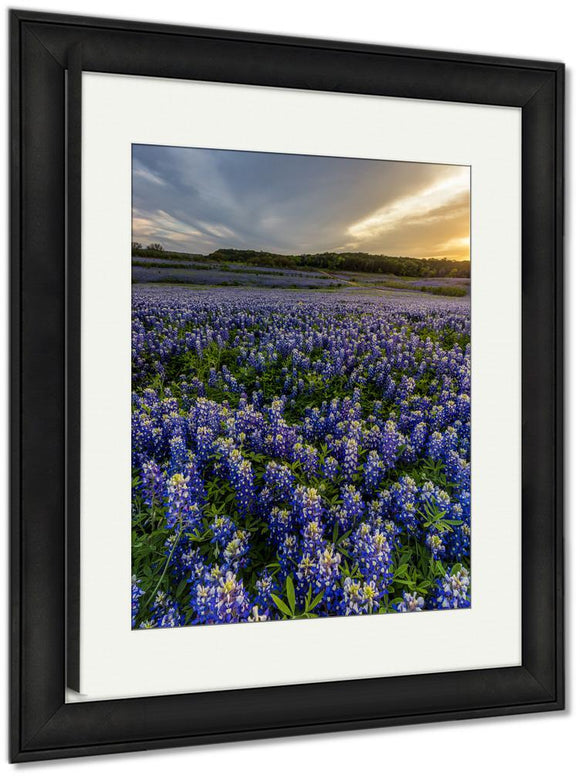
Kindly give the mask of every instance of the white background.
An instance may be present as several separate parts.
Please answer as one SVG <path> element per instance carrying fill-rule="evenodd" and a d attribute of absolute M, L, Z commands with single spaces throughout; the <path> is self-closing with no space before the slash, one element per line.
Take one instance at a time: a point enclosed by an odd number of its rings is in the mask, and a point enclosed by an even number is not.
<path fill-rule="evenodd" d="M 512 563 L 497 577 L 497 537 L 501 537 L 506 560 L 520 561 L 520 308 L 520 210 L 520 109 L 240 86 L 90 73 L 83 76 L 82 354 L 91 356 L 82 363 L 80 693 L 96 697 L 173 693 L 513 665 L 520 664 L 520 568 Z M 471 164 L 472 314 L 472 607 L 466 610 L 367 618 L 348 618 L 144 631 L 130 631 L 130 347 L 130 280 L 131 142 L 141 143 L 294 152 L 324 155 Z M 328 127 L 339 128 L 344 116 L 357 116 L 357 126 L 328 134 Z M 143 121 L 142 106 L 155 105 L 155 115 Z M 317 647 L 317 652 L 302 653 L 305 641 Z M 107 251 L 103 252 L 102 225 L 106 225 Z M 233 116 L 245 117 L 239 125 L 228 120 Z M 489 301 L 494 300 L 494 317 L 490 320 Z"/>
<path fill-rule="evenodd" d="M 510 776 L 515 772 L 524 776 L 572 775 L 578 763 L 575 748 L 580 720 L 575 711 L 577 685 L 572 648 L 568 653 L 568 712 L 562 713 L 325 736 L 124 756 L 86 759 L 20 768 L 2 766 L 7 772 L 17 770 L 100 775 L 105 771 L 114 777 L 130 770 L 151 777 L 162 771 L 179 775 L 183 772 L 210 773 L 214 777 L 252 777 L 267 774 L 278 777 L 315 776 L 321 771 L 332 777 L 356 777 L 368 775 L 447 777 L 457 773 L 467 777 Z M 395 4 L 375 1 L 318 3 L 300 0 L 281 5 L 261 0 L 223 0 L 214 6 L 167 0 L 162 3 L 101 0 L 97 2 L 36 1 L 18 6 L 62 12 L 96 14 L 186 24 L 361 41 L 385 44 L 564 60 L 568 66 L 568 181 L 580 174 L 574 151 L 570 149 L 577 109 L 573 85 L 575 68 L 580 58 L 570 2 L 555 0 L 547 6 L 543 3 L 509 4 L 502 0 L 466 5 L 464 1 L 442 0 L 436 4 L 426 0 Z M 580 295 L 579 273 L 569 260 L 566 289 L 570 313 L 568 319 L 568 397 L 580 396 L 577 340 L 580 335 L 579 307 L 570 305 L 574 295 Z M 568 567 L 568 643 L 576 647 L 577 622 L 572 622 L 577 576 L 571 568 L 572 551 L 578 539 L 572 520 L 579 514 L 576 496 L 568 495 Z M 568 405 L 568 474 L 574 474 L 580 466 L 573 441 L 580 428 L 578 412 Z M 567 254 L 572 258 L 575 227 L 568 218 Z M 2 285 L 0 304 L 6 309 L 6 284 Z M 568 217 L 573 213 L 569 184 Z M 1 212 L 7 234 L 7 208 Z M 6 40 L 6 17 L 1 19 Z M 7 97 L 1 101 L 5 112 Z M 6 133 L 7 120 L 0 131 Z"/>

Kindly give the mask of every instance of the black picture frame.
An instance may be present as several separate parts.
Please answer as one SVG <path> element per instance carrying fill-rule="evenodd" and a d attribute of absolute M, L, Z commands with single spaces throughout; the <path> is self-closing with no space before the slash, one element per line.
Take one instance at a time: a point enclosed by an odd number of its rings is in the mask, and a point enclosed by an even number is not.
<path fill-rule="evenodd" d="M 564 66 L 558 63 L 408 49 L 19 11 L 10 11 L 11 84 L 11 759 L 16 762 L 280 736 L 563 709 L 564 705 L 563 580 L 563 158 Z M 313 684 L 65 704 L 67 637 L 67 616 L 76 614 L 75 570 L 66 563 L 75 559 L 80 431 L 80 95 L 82 70 L 518 107 L 522 109 L 522 593 L 522 666 Z"/>

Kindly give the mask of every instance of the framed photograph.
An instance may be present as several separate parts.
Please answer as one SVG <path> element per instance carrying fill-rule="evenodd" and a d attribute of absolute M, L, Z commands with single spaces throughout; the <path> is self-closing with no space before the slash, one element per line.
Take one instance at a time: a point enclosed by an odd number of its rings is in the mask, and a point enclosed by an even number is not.
<path fill-rule="evenodd" d="M 553 63 L 15 11 L 11 12 L 12 491 L 12 760 L 24 761 L 560 709 L 564 707 L 562 501 L 562 337 L 564 65 Z"/>

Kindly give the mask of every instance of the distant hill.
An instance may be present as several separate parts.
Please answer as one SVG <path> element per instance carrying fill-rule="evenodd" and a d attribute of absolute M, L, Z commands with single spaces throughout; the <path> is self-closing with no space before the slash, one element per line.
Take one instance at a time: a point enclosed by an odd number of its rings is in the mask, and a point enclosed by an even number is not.
<path fill-rule="evenodd" d="M 138 244 L 132 244 L 132 255 L 136 257 L 144 257 L 183 260 L 196 260 L 233 263 L 237 262 L 249 265 L 303 269 L 309 268 L 374 273 L 382 273 L 405 277 L 443 278 L 470 278 L 470 262 L 446 259 L 401 257 L 353 252 L 328 252 L 313 254 L 285 255 L 256 250 L 245 250 L 226 248 L 215 251 L 208 255 L 194 254 L 166 251 L 159 246 L 144 248 Z"/>

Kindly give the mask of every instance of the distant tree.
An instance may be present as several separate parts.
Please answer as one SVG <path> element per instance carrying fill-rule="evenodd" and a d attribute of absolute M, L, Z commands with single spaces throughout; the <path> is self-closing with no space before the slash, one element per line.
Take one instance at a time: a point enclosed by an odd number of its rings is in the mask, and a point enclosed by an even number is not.
<path fill-rule="evenodd" d="M 456 261 L 446 257 L 438 259 L 433 257 L 421 259 L 410 257 L 370 254 L 362 252 L 327 252 L 314 254 L 286 255 L 261 250 L 225 248 L 216 250 L 208 255 L 192 254 L 164 250 L 160 243 L 153 243 L 145 247 L 136 242 L 132 243 L 133 256 L 138 257 L 150 258 L 210 260 L 222 264 L 235 263 L 278 268 L 309 269 L 327 269 L 340 272 L 357 272 L 393 275 L 401 277 L 450 278 L 470 278 L 470 261 Z"/>
<path fill-rule="evenodd" d="M 141 243 L 139 242 L 133 242 L 132 241 L 131 246 L 132 251 L 140 250 L 143 248 Z"/>

